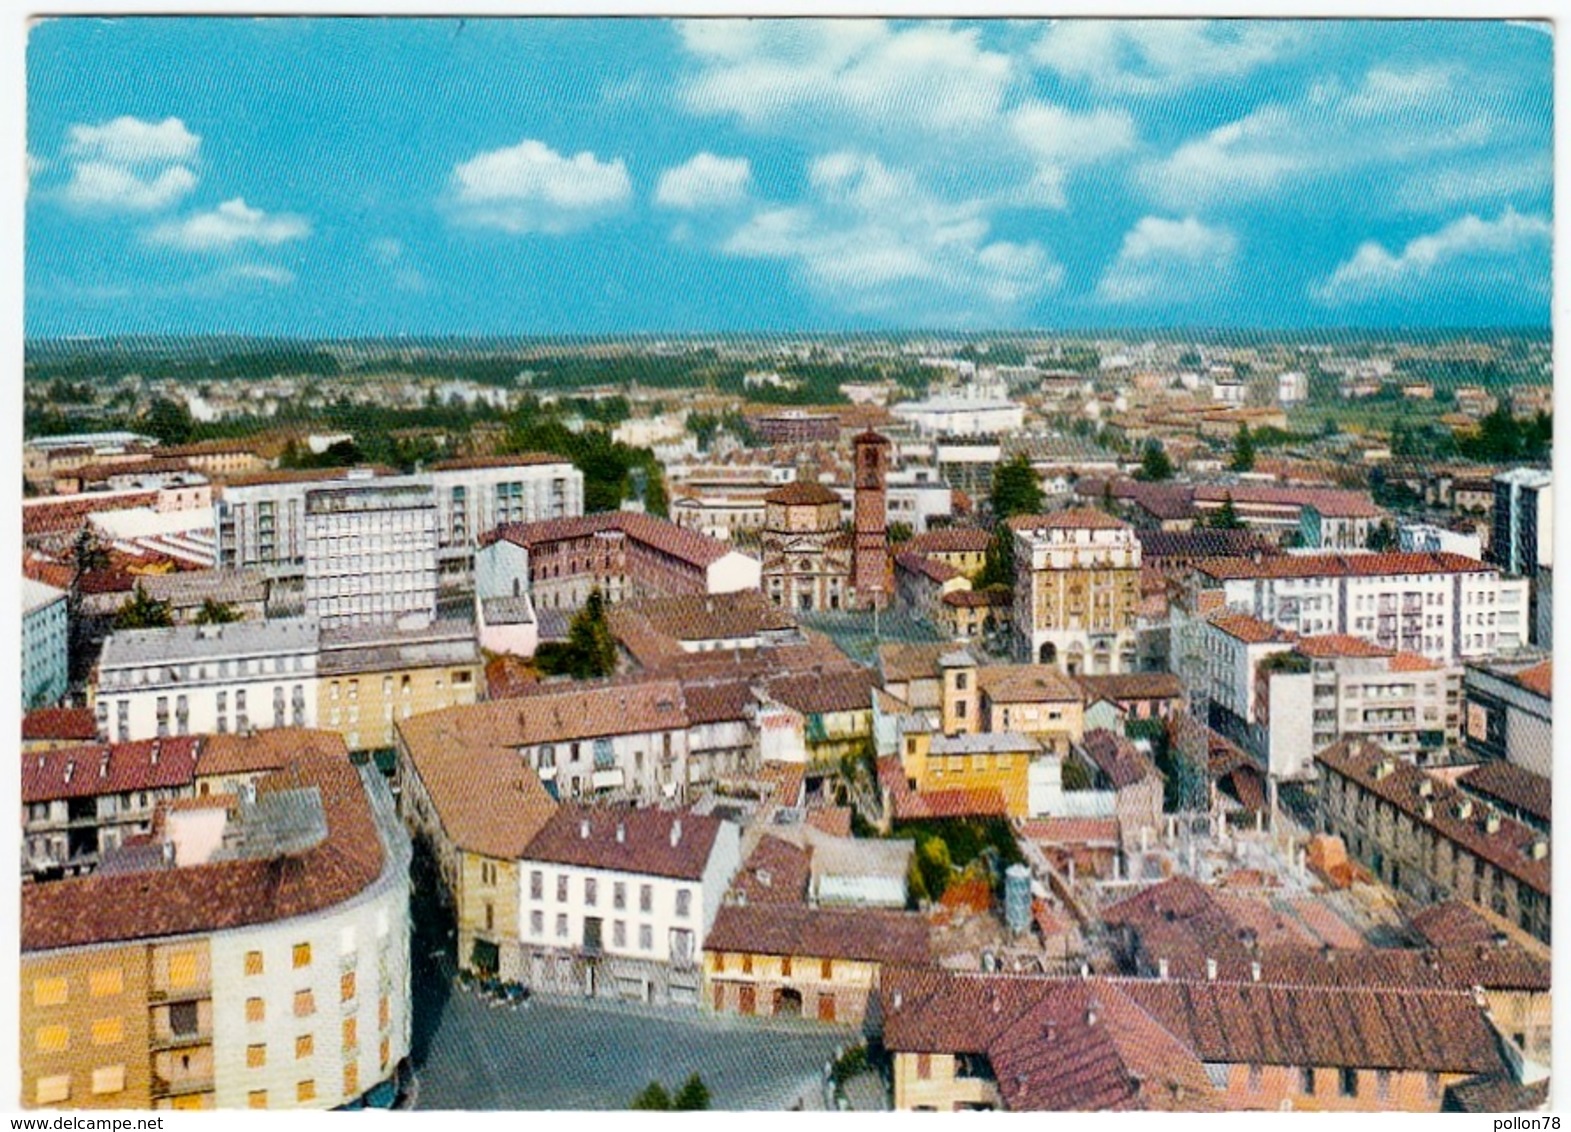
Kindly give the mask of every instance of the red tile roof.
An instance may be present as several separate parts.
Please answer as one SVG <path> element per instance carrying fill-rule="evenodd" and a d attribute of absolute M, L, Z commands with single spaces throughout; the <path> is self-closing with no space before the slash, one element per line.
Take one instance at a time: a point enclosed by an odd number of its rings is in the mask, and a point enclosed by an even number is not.
<path fill-rule="evenodd" d="M 1227 634 L 1247 644 L 1257 644 L 1271 642 L 1286 642 L 1294 640 L 1294 635 L 1260 619 L 1247 614 L 1232 612 L 1223 612 L 1209 618 L 1210 624 Z"/>
<path fill-rule="evenodd" d="M 98 736 L 96 719 L 92 710 L 85 708 L 70 708 L 53 707 L 36 709 L 25 714 L 22 721 L 22 742 L 57 740 L 75 740 L 85 743 L 93 742 Z"/>
<path fill-rule="evenodd" d="M 962 576 L 959 570 L 940 559 L 925 557 L 919 554 L 910 552 L 901 552 L 895 556 L 895 564 L 898 569 L 923 576 L 940 585 Z"/>
<path fill-rule="evenodd" d="M 642 513 L 618 511 L 525 523 L 504 524 L 480 539 L 483 546 L 501 538 L 530 549 L 554 542 L 579 539 L 606 532 L 618 532 L 628 539 L 645 544 L 693 566 L 705 567 L 736 550 L 733 546 L 659 518 Z"/>
<path fill-rule="evenodd" d="M 993 535 L 985 529 L 973 527 L 952 527 L 932 530 L 914 536 L 905 543 L 903 549 L 921 555 L 944 553 L 985 553 L 991 544 Z"/>
<path fill-rule="evenodd" d="M 430 470 L 437 471 L 559 464 L 564 466 L 572 464 L 569 458 L 553 454 L 539 452 L 510 455 L 461 457 L 436 461 L 430 465 Z"/>
<path fill-rule="evenodd" d="M 1546 699 L 1552 699 L 1552 660 L 1546 660 L 1516 673 L 1514 678 L 1518 684 L 1529 691 Z"/>
<path fill-rule="evenodd" d="M 25 755 L 22 760 L 22 798 L 23 804 L 188 786 L 194 781 L 202 737 L 185 736 L 115 744 L 96 744 Z"/>
<path fill-rule="evenodd" d="M 1324 659 L 1343 657 L 1369 658 L 1394 656 L 1394 651 L 1377 645 L 1361 638 L 1345 634 L 1324 634 L 1300 638 L 1297 643 L 1296 650 L 1311 658 Z"/>
<path fill-rule="evenodd" d="M 917 793 L 908 791 L 895 795 L 895 819 L 902 821 L 937 820 L 962 817 L 1007 817 L 1007 807 L 1001 792 L 994 787 L 932 791 Z"/>
<path fill-rule="evenodd" d="M 1130 524 L 1103 511 L 1087 506 L 1038 515 L 1018 515 L 1007 520 L 1010 528 L 1017 531 L 1039 529 L 1133 529 Z"/>
<path fill-rule="evenodd" d="M 742 952 L 771 955 L 919 965 L 929 962 L 928 924 L 920 915 L 880 909 L 835 909 L 776 904 L 757 906 L 723 906 L 705 937 L 704 947 L 707 952 Z"/>
<path fill-rule="evenodd" d="M 741 896 L 748 905 L 806 904 L 811 870 L 811 850 L 766 833 L 745 862 L 733 882 L 731 891 Z"/>
<path fill-rule="evenodd" d="M 546 822 L 522 853 L 521 860 L 695 881 L 701 880 L 723 822 L 713 817 L 651 809 L 633 810 L 610 810 L 564 805 Z"/>
<path fill-rule="evenodd" d="M 1262 559 L 1258 562 L 1248 558 L 1216 558 L 1200 560 L 1193 567 L 1200 573 L 1217 580 L 1238 580 L 1260 578 L 1307 578 L 1312 577 L 1422 575 L 1495 572 L 1495 568 L 1477 560 L 1450 553 L 1393 552 L 1386 553 L 1284 555 Z"/>
<path fill-rule="evenodd" d="M 1457 784 L 1468 791 L 1502 803 L 1511 808 L 1530 815 L 1547 824 L 1551 821 L 1552 792 L 1550 779 L 1509 762 L 1495 761 L 1479 765 L 1458 778 Z"/>
<path fill-rule="evenodd" d="M 21 943 L 23 952 L 217 931 L 308 916 L 352 898 L 379 878 L 386 855 L 359 771 L 337 759 L 306 756 L 262 780 L 257 793 L 304 789 L 317 790 L 327 827 L 327 837 L 307 850 L 279 857 L 234 859 L 199 865 L 134 873 L 100 874 L 22 886 Z"/>
<path fill-rule="evenodd" d="M 842 502 L 841 497 L 827 486 L 816 483 L 797 481 L 771 491 L 764 496 L 764 503 L 791 506 L 818 506 L 832 503 L 838 505 Z"/>
<path fill-rule="evenodd" d="M 1106 729 L 1098 728 L 1087 731 L 1082 740 L 1082 747 L 1089 757 L 1112 784 L 1115 790 L 1125 789 L 1159 773 L 1150 759 L 1139 751 L 1127 737 Z"/>
<path fill-rule="evenodd" d="M 1026 821 L 1021 828 L 1021 835 L 1031 841 L 1043 844 L 1058 845 L 1096 844 L 1114 846 L 1119 845 L 1119 825 L 1116 818 L 1041 818 Z"/>
<path fill-rule="evenodd" d="M 196 774 L 202 777 L 229 774 L 251 774 L 280 769 L 299 755 L 316 755 L 348 761 L 347 742 L 338 732 L 323 729 L 277 728 L 240 735 L 230 733 L 205 736 Z"/>

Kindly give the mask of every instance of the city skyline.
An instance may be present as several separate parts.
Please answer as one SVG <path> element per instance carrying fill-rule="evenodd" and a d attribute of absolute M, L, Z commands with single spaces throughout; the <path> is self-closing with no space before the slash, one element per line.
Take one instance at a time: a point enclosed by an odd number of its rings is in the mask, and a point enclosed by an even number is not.
<path fill-rule="evenodd" d="M 1316 330 L 1547 326 L 1549 311 L 1551 37 L 1545 25 L 1448 22 L 833 21 L 61 19 L 34 28 L 29 53 L 27 336 L 228 334 L 299 337 L 667 334 L 1212 326 Z"/>

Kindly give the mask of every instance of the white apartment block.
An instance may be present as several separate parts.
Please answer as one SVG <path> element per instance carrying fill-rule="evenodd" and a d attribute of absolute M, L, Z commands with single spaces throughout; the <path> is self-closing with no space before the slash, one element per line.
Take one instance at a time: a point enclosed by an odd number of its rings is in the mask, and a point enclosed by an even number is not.
<path fill-rule="evenodd" d="M 309 617 L 115 632 L 105 640 L 99 664 L 94 699 L 100 733 L 109 741 L 125 742 L 166 736 L 288 727 L 316 727 L 316 673 L 319 631 L 317 623 Z"/>
<path fill-rule="evenodd" d="M 1284 555 L 1257 562 L 1246 559 L 1218 559 L 1197 564 L 1195 570 L 1202 589 L 1221 592 L 1221 604 L 1304 636 L 1326 633 L 1350 634 L 1389 649 L 1417 653 L 1446 666 L 1523 646 L 1528 638 L 1528 580 L 1502 577 L 1498 568 L 1452 554 L 1390 553 Z"/>
<path fill-rule="evenodd" d="M 425 623 L 434 620 L 438 585 L 436 537 L 437 509 L 428 486 L 410 478 L 398 477 L 323 487 L 309 493 L 305 502 L 305 612 L 325 628 L 370 625 L 412 619 Z"/>

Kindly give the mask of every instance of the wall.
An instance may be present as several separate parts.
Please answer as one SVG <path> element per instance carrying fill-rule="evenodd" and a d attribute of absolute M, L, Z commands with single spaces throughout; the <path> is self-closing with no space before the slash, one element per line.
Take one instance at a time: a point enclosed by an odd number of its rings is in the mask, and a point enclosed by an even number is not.
<path fill-rule="evenodd" d="M 148 955 L 146 946 L 132 945 L 77 948 L 21 955 L 19 1008 L 21 1105 L 30 1108 L 40 1105 L 39 1081 L 67 1076 L 69 1095 L 56 1103 L 73 1108 L 151 1108 L 150 1083 L 148 984 Z M 94 1093 L 94 1070 L 112 1070 L 118 1066 L 124 1069 L 123 1088 L 114 1092 Z M 40 1028 L 66 1026 L 66 1045 L 56 1053 L 40 1049 Z M 65 982 L 64 1000 L 49 1004 L 40 994 L 40 981 L 59 979 Z M 119 1038 L 100 1045 L 94 1041 L 94 1023 L 100 1023 L 100 1037 L 114 1033 L 114 1020 L 119 1019 Z M 107 974 L 94 987 L 94 972 Z M 118 987 L 111 972 L 119 972 Z"/>

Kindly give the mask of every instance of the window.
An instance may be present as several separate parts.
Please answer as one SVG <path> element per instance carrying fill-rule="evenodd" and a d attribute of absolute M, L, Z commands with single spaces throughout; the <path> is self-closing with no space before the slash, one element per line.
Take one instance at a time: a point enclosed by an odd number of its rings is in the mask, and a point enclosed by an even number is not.
<path fill-rule="evenodd" d="M 538 870 L 533 870 L 530 876 L 530 898 L 534 900 L 540 900 L 543 896 L 543 873 Z"/>
<path fill-rule="evenodd" d="M 342 1028 L 342 1047 L 345 1052 L 351 1052 L 358 1048 L 357 1018 L 353 1017 L 343 1019 Z"/>
<path fill-rule="evenodd" d="M 742 956 L 742 972 L 749 975 L 753 970 L 753 957 L 751 953 L 744 953 Z"/>
<path fill-rule="evenodd" d="M 295 1056 L 298 1061 L 312 1056 L 314 1052 L 314 1036 L 308 1033 L 296 1036 L 295 1047 Z"/>
<path fill-rule="evenodd" d="M 309 966 L 311 962 L 311 946 L 309 942 L 293 945 L 293 968 L 300 969 Z"/>
<path fill-rule="evenodd" d="M 316 1089 L 314 1080 L 308 1079 L 297 1083 L 297 1103 L 306 1103 L 316 1100 Z"/>
<path fill-rule="evenodd" d="M 264 1043 L 252 1044 L 247 1047 L 246 1061 L 248 1068 L 259 1068 L 266 1066 L 266 1057 L 267 1047 Z"/>
<path fill-rule="evenodd" d="M 97 1068 L 93 1071 L 91 1087 L 94 1095 L 108 1095 L 123 1092 L 125 1085 L 125 1065 L 117 1065 Z"/>
<path fill-rule="evenodd" d="M 314 992 L 309 989 L 296 991 L 294 998 L 294 1016 L 298 1018 L 311 1016 L 315 1013 Z"/>
<path fill-rule="evenodd" d="M 35 1102 L 40 1105 L 67 1101 L 70 1097 L 70 1075 L 65 1075 L 38 1078 L 36 1085 Z"/>
<path fill-rule="evenodd" d="M 1391 1071 L 1387 1069 L 1377 1070 L 1376 1081 L 1378 1099 L 1388 1100 L 1390 1095 L 1391 1077 Z"/>
<path fill-rule="evenodd" d="M 567 903 L 569 882 L 568 877 L 564 874 L 557 877 L 556 896 L 556 900 L 561 903 Z"/>
<path fill-rule="evenodd" d="M 826 980 L 833 978 L 833 960 L 824 958 L 821 962 L 821 978 Z"/>
<path fill-rule="evenodd" d="M 386 1069 L 390 1061 L 390 1040 L 385 1037 L 381 1039 L 379 1047 L 379 1056 L 381 1068 Z"/>
<path fill-rule="evenodd" d="M 37 1007 L 60 1005 L 66 1003 L 68 995 L 67 980 L 62 977 L 36 979 L 34 983 L 34 1002 Z"/>
<path fill-rule="evenodd" d="M 555 933 L 558 938 L 566 938 L 568 935 L 568 918 L 566 914 L 558 914 L 556 918 Z"/>
<path fill-rule="evenodd" d="M 620 911 L 626 907 L 626 886 L 624 882 L 615 882 L 613 888 L 613 908 Z"/>
<path fill-rule="evenodd" d="M 653 949 L 652 925 L 644 924 L 639 926 L 639 949 L 645 951 L 649 951 Z"/>
<path fill-rule="evenodd" d="M 344 1066 L 343 1075 L 344 1085 L 343 1089 L 345 1096 L 353 1096 L 358 1094 L 358 1064 L 350 1063 Z"/>
<path fill-rule="evenodd" d="M 123 973 L 121 968 L 94 969 L 90 974 L 89 979 L 90 995 L 95 998 L 114 996 L 123 993 Z"/>
<path fill-rule="evenodd" d="M 253 950 L 247 952 L 245 959 L 245 974 L 250 977 L 264 974 L 264 965 L 262 951 Z"/>
<path fill-rule="evenodd" d="M 625 946 L 626 940 L 626 925 L 624 921 L 618 920 L 613 923 L 613 945 L 620 947 Z"/>
<path fill-rule="evenodd" d="M 683 918 L 690 916 L 691 912 L 691 889 L 678 889 L 676 896 L 676 916 Z"/>
<path fill-rule="evenodd" d="M 926 1080 L 931 1079 L 931 1055 L 927 1053 L 921 1053 L 917 1055 L 917 1075 L 919 1079 Z"/>
<path fill-rule="evenodd" d="M 389 1025 L 390 1019 L 390 998 L 384 994 L 379 1001 L 379 1027 L 385 1028 Z"/>
<path fill-rule="evenodd" d="M 1437 1098 L 1440 1094 L 1440 1075 L 1436 1072 L 1430 1072 L 1426 1074 L 1426 1094 L 1428 1099 L 1432 1100 Z"/>
<path fill-rule="evenodd" d="M 639 901 L 640 911 L 647 913 L 652 910 L 652 885 L 644 884 L 640 888 L 640 899 Z"/>
<path fill-rule="evenodd" d="M 268 1094 L 266 1089 L 248 1091 L 247 1095 L 248 1101 L 248 1107 L 252 1109 L 266 1109 L 268 1106 Z"/>
<path fill-rule="evenodd" d="M 354 999 L 356 995 L 356 972 L 350 971 L 344 973 L 341 977 L 341 1001 L 348 1002 Z"/>
<path fill-rule="evenodd" d="M 597 882 L 595 878 L 585 878 L 584 883 L 584 897 L 586 905 L 593 907 L 597 904 Z"/>
<path fill-rule="evenodd" d="M 1252 1093 L 1257 1093 L 1261 1090 L 1262 1082 L 1262 1067 L 1258 1064 L 1250 1064 L 1248 1067 L 1248 1090 Z"/>
<path fill-rule="evenodd" d="M 246 1006 L 246 1021 L 257 1023 L 265 1021 L 265 1001 L 259 997 L 252 997 L 247 999 Z"/>
<path fill-rule="evenodd" d="M 781 973 L 783 977 L 789 977 L 792 973 L 792 957 L 786 956 L 781 959 Z"/>
<path fill-rule="evenodd" d="M 92 1023 L 91 1030 L 92 1043 L 96 1046 L 109 1045 L 119 1043 L 123 1037 L 123 1020 L 120 1015 L 96 1020 Z"/>
<path fill-rule="evenodd" d="M 65 1051 L 69 1044 L 69 1027 L 63 1024 L 52 1024 L 39 1027 L 35 1034 L 35 1044 L 37 1053 L 56 1053 Z"/>
<path fill-rule="evenodd" d="M 1340 1095 L 1344 1097 L 1356 1097 L 1358 1093 L 1358 1069 L 1349 1067 L 1341 1067 L 1339 1074 L 1339 1087 Z"/>
<path fill-rule="evenodd" d="M 535 910 L 530 912 L 530 931 L 532 935 L 537 936 L 542 935 L 544 930 L 543 923 L 543 914 L 540 910 Z"/>
<path fill-rule="evenodd" d="M 1313 1067 L 1301 1067 L 1299 1073 L 1299 1088 L 1301 1093 L 1305 1095 L 1313 1095 L 1315 1091 L 1315 1073 Z"/>

